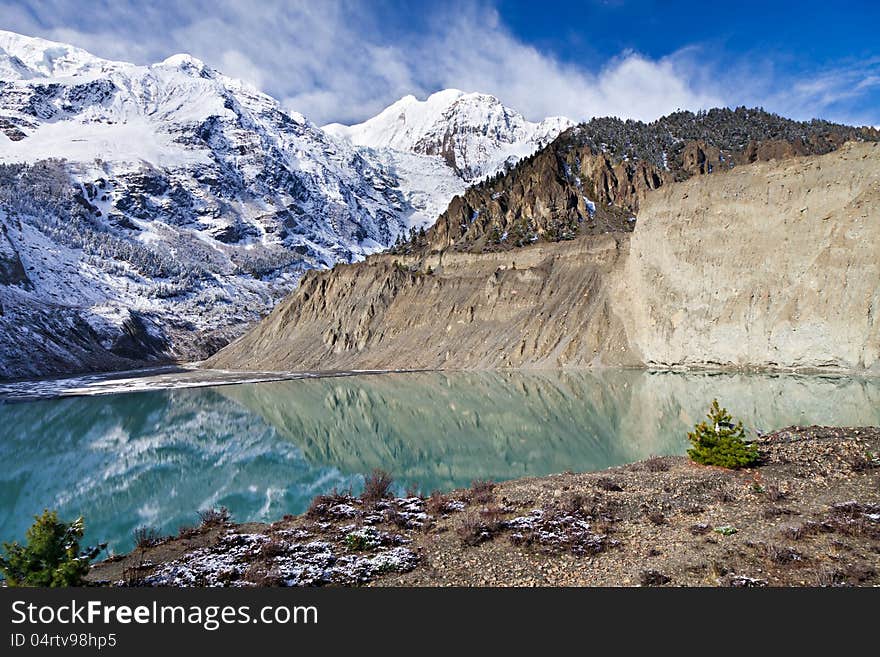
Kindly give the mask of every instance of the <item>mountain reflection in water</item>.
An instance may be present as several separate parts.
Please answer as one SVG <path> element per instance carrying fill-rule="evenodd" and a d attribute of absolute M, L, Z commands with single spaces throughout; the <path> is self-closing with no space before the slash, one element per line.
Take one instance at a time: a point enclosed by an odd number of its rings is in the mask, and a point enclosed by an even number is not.
<path fill-rule="evenodd" d="M 595 470 L 659 454 L 682 454 L 687 447 L 686 432 L 701 417 L 715 396 L 751 429 L 769 430 L 792 424 L 880 425 L 880 381 L 859 378 L 652 372 L 609 370 L 592 372 L 416 373 L 313 379 L 0 404 L 0 503 L 0 540 L 21 539 L 34 514 L 56 507 L 66 519 L 84 514 L 91 541 L 107 540 L 116 551 L 131 549 L 133 529 L 147 525 L 168 533 L 196 520 L 196 510 L 225 504 L 237 520 L 274 520 L 286 513 L 302 513 L 313 496 L 336 487 L 359 489 L 363 474 L 377 467 L 390 471 L 400 489 L 415 484 L 424 492 L 467 486 L 474 479 L 500 480 L 559 472 Z"/>

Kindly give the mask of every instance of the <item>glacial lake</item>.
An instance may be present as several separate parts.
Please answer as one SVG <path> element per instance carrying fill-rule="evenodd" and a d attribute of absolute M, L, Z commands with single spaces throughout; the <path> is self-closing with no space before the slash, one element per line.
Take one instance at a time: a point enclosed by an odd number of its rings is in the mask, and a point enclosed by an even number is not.
<path fill-rule="evenodd" d="M 64 519 L 85 516 L 88 542 L 107 541 L 114 553 L 130 550 L 135 528 L 147 525 L 171 534 L 181 525 L 197 523 L 197 509 L 225 505 L 236 521 L 270 521 L 305 510 L 313 496 L 338 488 L 359 491 L 365 474 L 378 466 L 393 474 L 399 492 L 412 485 L 425 492 L 468 486 L 473 479 L 500 480 L 562 472 L 596 470 L 656 455 L 683 454 L 687 447 L 686 431 L 703 416 L 714 396 L 745 422 L 752 434 L 795 424 L 880 425 L 880 380 L 825 376 L 670 373 L 614 370 L 589 372 L 461 373 L 405 373 L 319 378 L 0 403 L 0 540 L 21 540 L 34 515 L 46 508 L 57 508 Z"/>

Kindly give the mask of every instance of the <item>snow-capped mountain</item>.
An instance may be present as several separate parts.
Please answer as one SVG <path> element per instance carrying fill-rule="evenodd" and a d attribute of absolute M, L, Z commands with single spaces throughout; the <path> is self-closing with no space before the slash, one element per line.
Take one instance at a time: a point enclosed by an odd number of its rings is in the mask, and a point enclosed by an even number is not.
<path fill-rule="evenodd" d="M 425 155 L 439 156 L 465 181 L 470 183 L 491 175 L 542 147 L 575 123 L 563 117 L 552 117 L 538 123 L 529 122 L 519 113 L 503 105 L 496 97 L 487 94 L 467 93 L 453 88 L 431 94 L 426 100 L 420 101 L 411 95 L 406 96 L 365 122 L 351 126 L 332 124 L 324 126 L 326 132 L 349 139 L 354 145 Z"/>
<path fill-rule="evenodd" d="M 303 270 L 357 260 L 389 246 L 408 228 L 430 225 L 469 181 L 495 169 L 508 157 L 527 153 L 555 128 L 528 123 L 490 97 L 446 92 L 436 95 L 450 102 L 433 102 L 411 146 L 395 140 L 395 149 L 369 147 L 324 130 L 245 83 L 226 76 L 185 53 L 148 66 L 105 60 L 69 45 L 0 31 L 0 378 L 132 366 L 150 359 L 203 357 L 236 336 L 296 286 Z"/>
<path fill-rule="evenodd" d="M 216 348 L 265 312 L 296 284 L 303 269 L 356 260 L 391 244 L 413 215 L 394 173 L 369 152 L 332 138 L 300 115 L 283 111 L 277 101 L 182 54 L 148 67 L 103 60 L 71 46 L 0 31 L 0 163 L 5 163 L 0 180 L 0 292 L 2 335 L 0 347 L 0 377 L 122 365 L 141 356 L 200 357 Z"/>

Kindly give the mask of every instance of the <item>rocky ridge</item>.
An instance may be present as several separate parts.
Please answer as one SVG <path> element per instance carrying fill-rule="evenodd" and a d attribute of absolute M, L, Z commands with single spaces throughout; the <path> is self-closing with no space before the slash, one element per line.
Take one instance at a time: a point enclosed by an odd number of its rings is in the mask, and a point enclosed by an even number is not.
<path fill-rule="evenodd" d="M 561 241 L 585 234 L 632 230 L 643 197 L 659 187 L 695 176 L 723 172 L 739 165 L 803 155 L 821 155 L 837 149 L 846 141 L 880 141 L 880 131 L 872 128 L 856 128 L 822 121 L 796 122 L 761 110 L 742 107 L 735 109 L 713 109 L 703 113 L 678 112 L 649 123 L 611 118 L 597 118 L 566 131 L 547 147 L 520 161 L 508 174 L 491 176 L 454 199 L 423 240 L 397 248 L 402 253 L 448 249 L 475 251 L 511 249 L 536 241 Z"/>

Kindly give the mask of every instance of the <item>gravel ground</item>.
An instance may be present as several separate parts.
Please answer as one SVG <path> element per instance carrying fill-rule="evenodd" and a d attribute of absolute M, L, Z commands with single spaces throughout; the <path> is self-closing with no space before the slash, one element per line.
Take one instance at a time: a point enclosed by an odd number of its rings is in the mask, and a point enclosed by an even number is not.
<path fill-rule="evenodd" d="M 880 579 L 880 428 L 789 427 L 759 439 L 762 462 L 758 467 L 736 471 L 698 465 L 683 457 L 660 457 L 595 473 L 568 473 L 494 484 L 488 482 L 444 495 L 366 501 L 343 494 L 316 499 L 307 515 L 286 517 L 272 525 L 217 523 L 94 566 L 90 578 L 96 583 L 135 585 L 196 585 L 593 586 L 877 586 Z"/>

